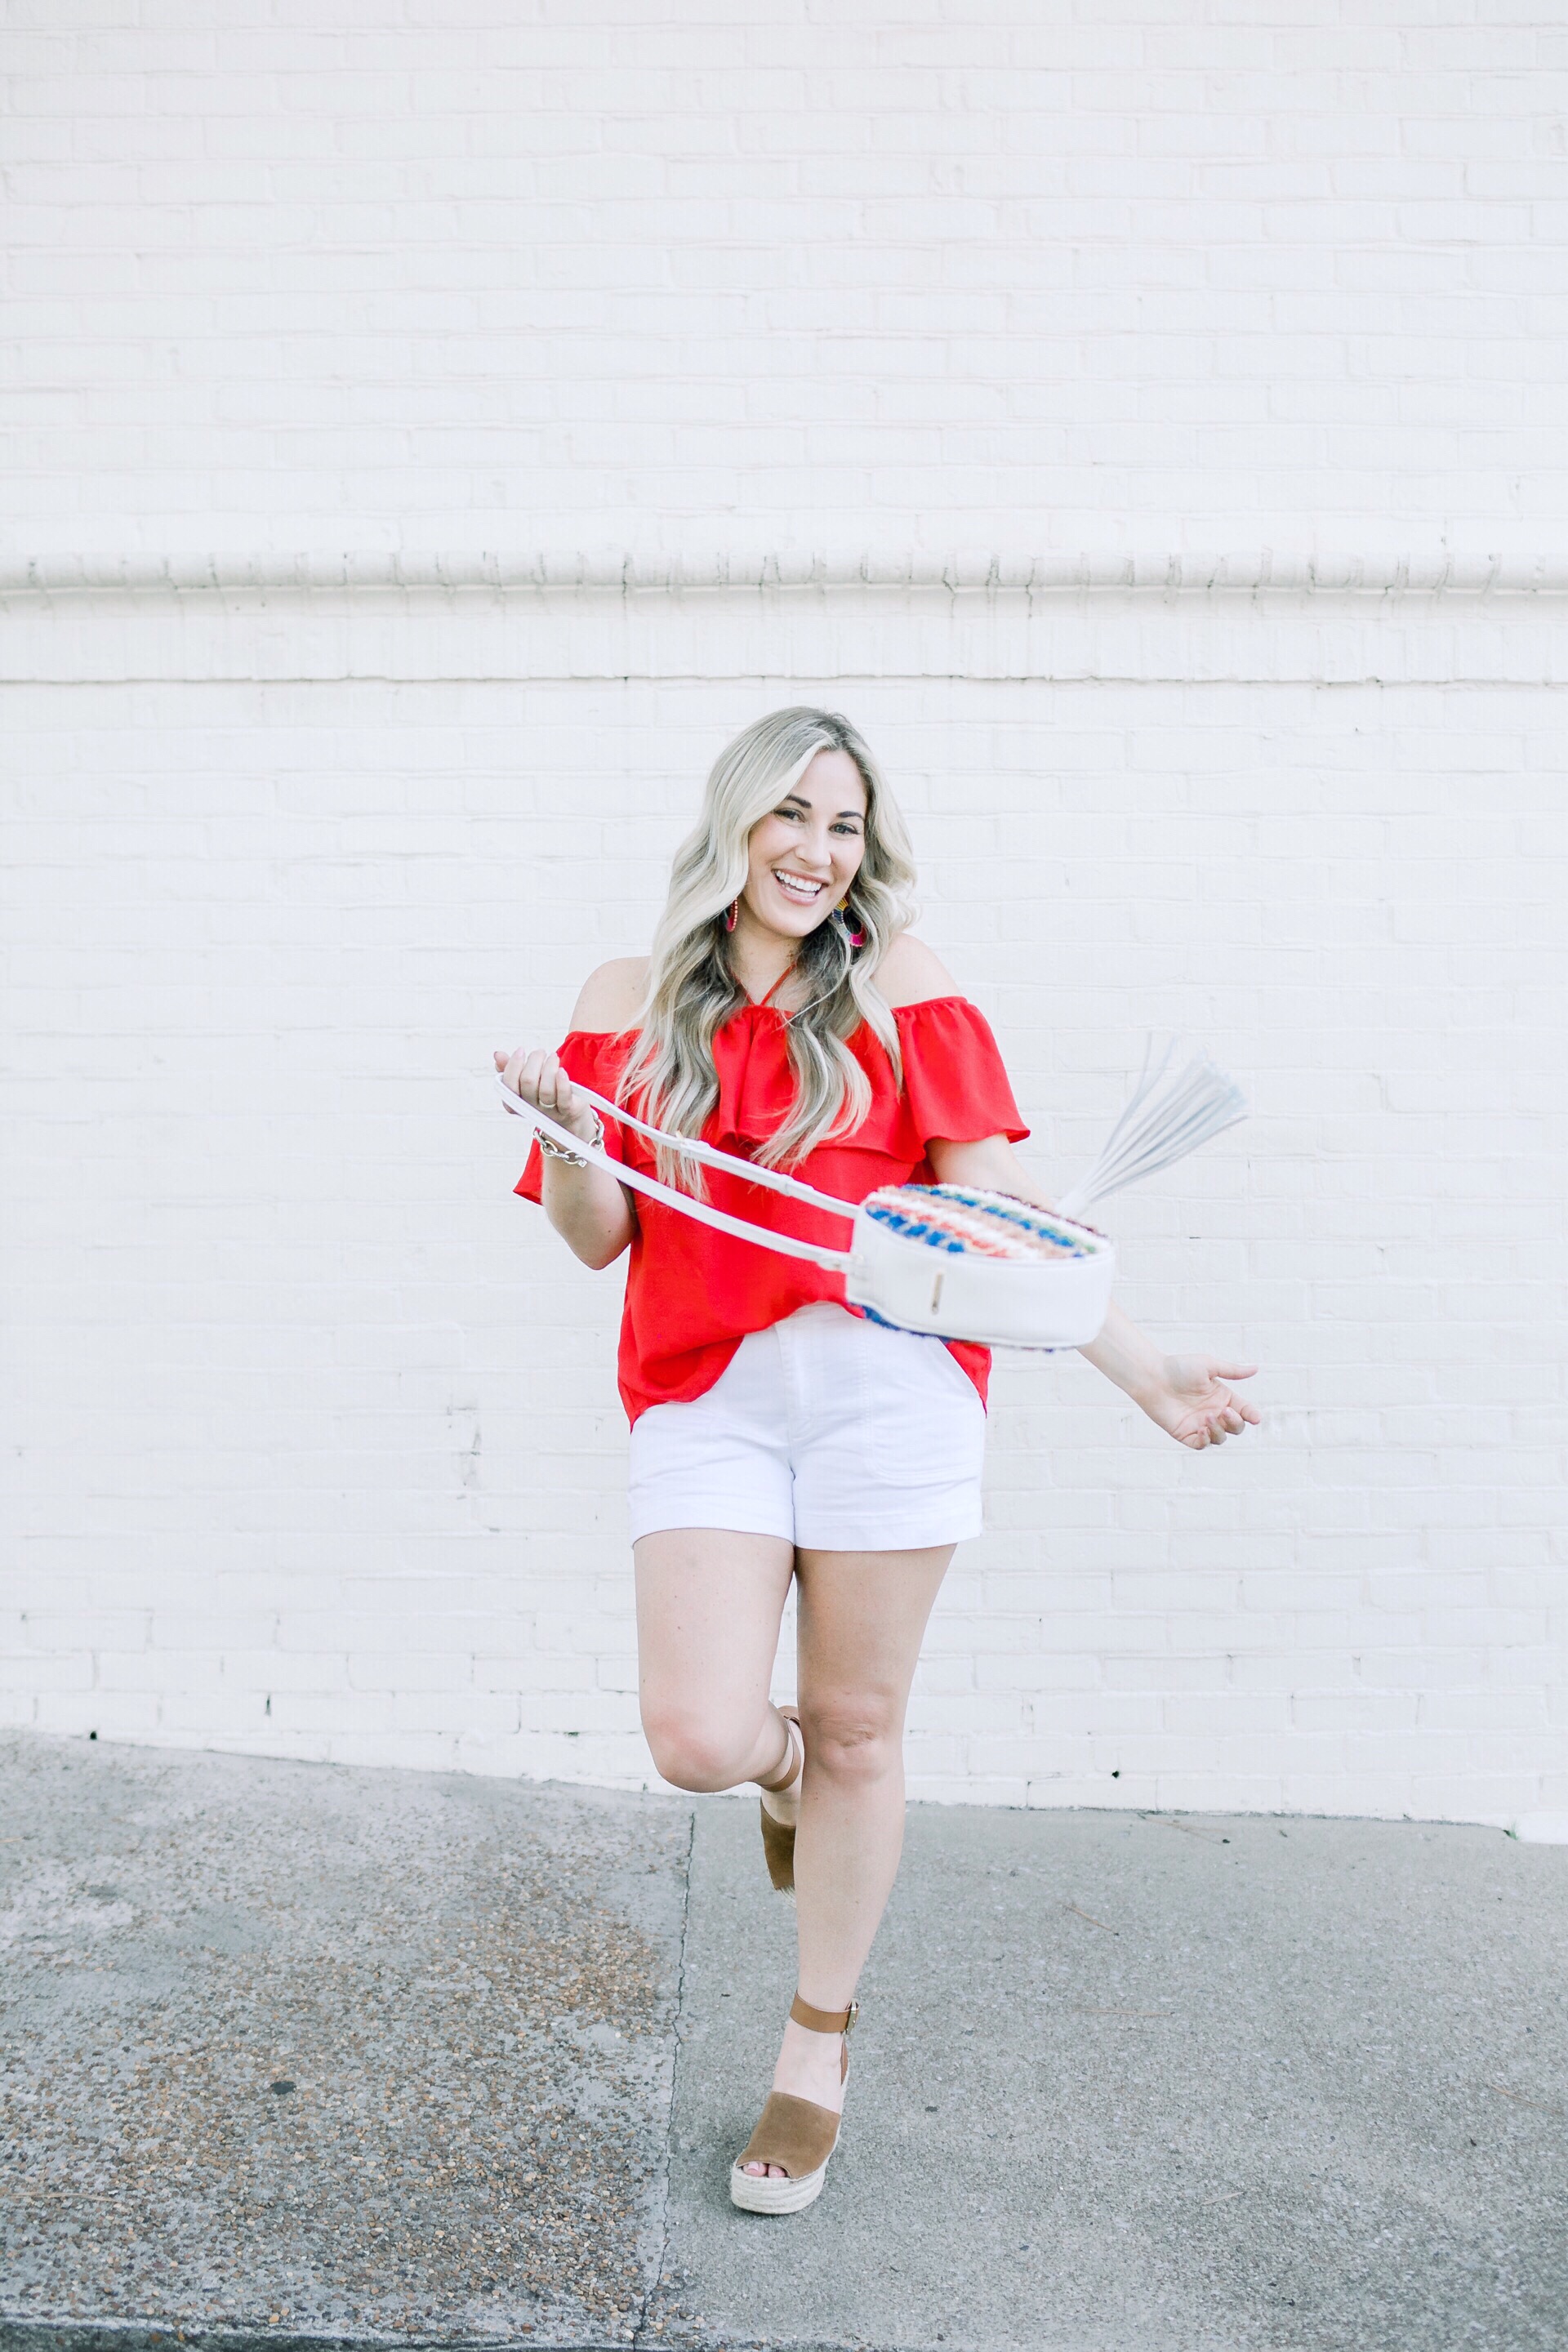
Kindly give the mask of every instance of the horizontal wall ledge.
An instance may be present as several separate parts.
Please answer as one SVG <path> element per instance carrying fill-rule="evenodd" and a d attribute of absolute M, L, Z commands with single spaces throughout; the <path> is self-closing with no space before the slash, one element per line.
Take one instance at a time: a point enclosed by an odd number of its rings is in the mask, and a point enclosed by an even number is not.
<path fill-rule="evenodd" d="M 973 564 L 831 571 L 825 559 L 803 559 L 792 574 L 778 558 L 640 567 L 631 560 L 416 556 L 42 559 L 0 581 L 0 681 L 20 683 L 741 680 L 790 684 L 807 696 L 842 680 L 883 678 L 1240 684 L 1555 684 L 1568 673 L 1568 564 L 1432 564 L 1308 558 L 1089 560 L 975 558 Z"/>
<path fill-rule="evenodd" d="M 1568 557 L 1544 555 L 1307 553 L 962 553 L 760 551 L 674 556 L 606 550 L 447 553 L 426 551 L 47 554 L 0 560 L 0 597 L 441 594 L 545 594 L 572 592 L 629 596 L 782 592 L 1014 593 L 1047 597 L 1074 595 L 1338 598 L 1568 596 Z"/>

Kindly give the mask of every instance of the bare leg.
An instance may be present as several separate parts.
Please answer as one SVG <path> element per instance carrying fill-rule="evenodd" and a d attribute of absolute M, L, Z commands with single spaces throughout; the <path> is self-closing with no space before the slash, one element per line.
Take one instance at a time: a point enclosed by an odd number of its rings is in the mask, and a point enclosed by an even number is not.
<path fill-rule="evenodd" d="M 795 1549 L 784 1539 L 712 1529 L 679 1529 L 644 1536 L 635 1544 L 641 1712 L 645 1733 L 659 1773 L 675 1785 L 693 1790 L 721 1790 L 752 1779 L 774 1780 L 790 1759 L 789 1734 L 768 1696 L 782 1615 L 795 1569 Z"/>
<path fill-rule="evenodd" d="M 844 2008 L 851 2000 L 897 1873 L 904 1826 L 903 1727 L 908 1695 L 929 1615 L 954 1548 L 946 1546 L 926 1550 L 855 1554 L 801 1550 L 795 1558 L 799 1587 L 799 1690 L 807 1762 L 801 1786 L 795 1862 L 801 1995 L 824 2010 Z M 788 2021 L 773 2086 L 837 2111 L 842 2105 L 838 2037 L 816 2033 Z"/>

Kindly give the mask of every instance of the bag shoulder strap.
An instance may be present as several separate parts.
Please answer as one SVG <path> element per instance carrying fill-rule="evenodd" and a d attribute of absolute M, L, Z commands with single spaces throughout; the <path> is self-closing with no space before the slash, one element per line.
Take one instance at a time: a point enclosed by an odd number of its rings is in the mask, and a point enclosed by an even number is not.
<path fill-rule="evenodd" d="M 830 1213 L 853 1216 L 853 1210 L 841 1201 L 770 1168 L 764 1167 L 690 1138 L 668 1134 L 629 1112 L 626 1108 L 597 1094 L 576 1079 L 573 1083 L 599 1110 L 658 1143 L 664 1144 L 694 1160 Z"/>
<path fill-rule="evenodd" d="M 631 1189 L 657 1200 L 700 1223 L 775 1253 L 813 1263 L 829 1272 L 847 1272 L 849 1253 L 816 1244 L 736 1218 L 617 1160 L 605 1151 L 583 1140 L 519 1097 L 497 1073 L 497 1083 L 506 1111 L 527 1119 L 531 1127 L 608 1173 Z M 580 1088 L 598 1108 L 684 1150 L 776 1190 L 791 1193 L 851 1224 L 857 1215 L 854 1206 L 706 1146 L 692 1147 L 685 1138 L 668 1138 L 586 1088 Z"/>

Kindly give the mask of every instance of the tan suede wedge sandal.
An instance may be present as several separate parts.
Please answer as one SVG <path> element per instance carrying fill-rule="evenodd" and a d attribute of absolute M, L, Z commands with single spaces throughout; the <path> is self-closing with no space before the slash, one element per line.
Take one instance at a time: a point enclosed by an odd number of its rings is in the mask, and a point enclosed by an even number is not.
<path fill-rule="evenodd" d="M 815 2201 L 823 2188 L 827 2164 L 838 2139 L 841 2118 L 835 2111 L 792 2095 L 771 2092 L 752 2138 L 731 2169 L 731 2203 L 743 2210 L 766 2215 L 797 2212 Z M 792 2020 L 814 2032 L 841 2035 L 841 2082 L 847 2082 L 848 2068 L 847 2035 L 858 2013 L 858 2001 L 840 2011 L 822 2011 L 804 2002 L 797 1991 L 789 2013 Z M 743 2168 L 753 2161 L 783 2167 L 783 2177 L 748 2174 Z"/>
<path fill-rule="evenodd" d="M 769 1813 L 764 1801 L 760 1806 L 763 1845 L 771 1883 L 775 1892 L 793 1894 L 795 1885 L 794 1864 L 795 1825 L 781 1822 Z M 795 1710 L 788 1706 L 778 1709 L 788 1727 L 793 1767 L 783 1780 L 773 1784 L 763 1784 L 770 1793 L 784 1794 L 796 1785 L 805 1762 L 804 1740 Z"/>

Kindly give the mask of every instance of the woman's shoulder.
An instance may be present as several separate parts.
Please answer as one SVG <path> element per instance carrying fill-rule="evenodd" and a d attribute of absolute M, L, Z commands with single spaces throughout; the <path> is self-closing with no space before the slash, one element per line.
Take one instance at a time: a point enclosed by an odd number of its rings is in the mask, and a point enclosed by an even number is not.
<path fill-rule="evenodd" d="M 877 985 L 889 1007 L 895 1011 L 907 1010 L 930 1000 L 955 997 L 961 993 L 952 975 L 932 949 L 906 931 L 899 935 L 881 960 L 876 973 Z"/>
<path fill-rule="evenodd" d="M 635 1025 L 641 1009 L 650 961 L 647 956 L 614 959 L 595 969 L 584 982 L 574 1011 L 571 1025 L 575 1032 L 619 1034 Z"/>

